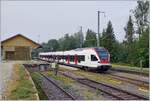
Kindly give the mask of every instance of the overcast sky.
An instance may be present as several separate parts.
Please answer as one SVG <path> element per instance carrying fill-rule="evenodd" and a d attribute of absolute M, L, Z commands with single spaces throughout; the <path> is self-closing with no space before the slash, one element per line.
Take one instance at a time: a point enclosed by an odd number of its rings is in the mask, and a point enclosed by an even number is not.
<path fill-rule="evenodd" d="M 88 28 L 93 30 L 93 31 L 97 32 L 97 10 L 104 11 L 106 16 L 105 16 L 101 13 L 100 20 L 100 30 L 101 32 L 103 28 L 106 28 L 107 23 L 110 19 L 111 20 L 117 40 L 122 41 L 124 38 L 125 33 L 124 31 L 124 27 L 126 24 L 128 20 L 129 15 L 131 14 L 130 10 L 135 8 L 137 4 L 136 1 L 130 1 L 126 0 L 128 1 L 20 1 L 22 2 L 16 1 L 3 1 L 1 4 L 1 39 L 3 40 L 11 36 L 15 35 L 19 33 L 24 35 L 28 37 L 37 42 L 40 39 L 40 43 L 42 42 L 46 42 L 50 39 L 58 39 L 63 36 L 67 33 L 72 34 L 79 31 L 81 25 L 83 27 L 83 31 L 84 35 Z M 40 38 L 37 38 L 39 34 Z"/>

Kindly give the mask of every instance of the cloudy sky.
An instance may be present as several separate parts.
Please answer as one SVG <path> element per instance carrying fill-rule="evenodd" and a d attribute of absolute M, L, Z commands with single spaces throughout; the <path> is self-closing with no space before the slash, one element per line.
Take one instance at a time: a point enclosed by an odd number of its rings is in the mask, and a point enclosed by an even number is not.
<path fill-rule="evenodd" d="M 101 32 L 103 28 L 106 28 L 107 23 L 110 19 L 111 20 L 117 40 L 122 41 L 124 38 L 125 33 L 124 31 L 124 27 L 126 24 L 128 20 L 129 15 L 131 14 L 130 10 L 135 8 L 137 4 L 136 1 L 125 0 L 125 1 L 118 0 L 116 1 L 20 1 L 22 2 L 16 1 L 3 1 L 1 4 L 1 39 L 3 40 L 19 33 L 24 35 L 28 37 L 37 42 L 39 39 L 41 44 L 41 42 L 46 42 L 50 39 L 58 39 L 67 33 L 72 34 L 79 31 L 81 25 L 83 27 L 83 31 L 84 35 L 88 28 L 93 30 L 93 31 L 97 32 L 97 12 L 98 10 L 106 12 L 105 13 L 105 17 L 102 13 L 100 16 L 100 30 Z"/>

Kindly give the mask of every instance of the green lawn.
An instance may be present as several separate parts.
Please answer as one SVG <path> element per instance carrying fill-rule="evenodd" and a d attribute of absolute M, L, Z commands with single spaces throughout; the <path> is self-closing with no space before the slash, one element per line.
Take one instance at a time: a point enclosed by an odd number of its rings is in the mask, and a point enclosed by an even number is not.
<path fill-rule="evenodd" d="M 12 90 L 10 96 L 9 96 L 10 98 L 8 99 L 20 100 L 18 99 L 25 100 L 36 100 L 36 95 L 35 97 L 36 90 L 34 88 L 32 83 L 29 79 L 29 74 L 28 76 L 25 70 L 26 69 L 22 67 L 24 66 L 17 64 L 19 65 L 16 65 L 18 68 L 17 80 L 15 81 L 16 87 Z"/>
<path fill-rule="evenodd" d="M 46 72 L 44 73 L 51 77 L 55 79 L 56 80 L 63 82 L 63 84 L 68 85 L 69 85 L 75 82 L 75 81 L 62 75 L 56 75 L 58 76 L 54 75 L 54 72 L 50 71 L 48 72 Z"/>
<path fill-rule="evenodd" d="M 141 71 L 141 68 L 139 67 L 134 67 L 127 64 L 112 64 L 112 68 L 114 68 L 118 69 L 116 68 L 121 69 L 129 70 L 136 71 Z M 149 68 L 143 68 L 142 72 L 147 73 L 149 73 Z"/>

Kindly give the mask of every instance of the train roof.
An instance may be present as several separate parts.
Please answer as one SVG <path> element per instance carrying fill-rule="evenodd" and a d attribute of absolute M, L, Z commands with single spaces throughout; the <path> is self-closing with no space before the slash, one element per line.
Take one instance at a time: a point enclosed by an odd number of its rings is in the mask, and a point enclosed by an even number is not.
<path fill-rule="evenodd" d="M 96 49 L 96 50 L 100 49 L 104 49 L 104 47 L 87 47 L 85 48 L 78 48 L 73 50 L 76 51 L 80 51 L 88 49 Z"/>
<path fill-rule="evenodd" d="M 69 54 L 67 53 L 71 54 L 69 53 L 73 54 L 77 52 L 78 50 L 78 52 L 82 52 L 87 50 L 94 49 L 96 50 L 105 49 L 104 47 L 88 47 L 84 48 L 79 48 L 71 50 L 63 51 L 49 52 L 42 52 L 38 53 L 41 55 L 54 54 L 61 54 L 59 55 L 64 54 Z"/>

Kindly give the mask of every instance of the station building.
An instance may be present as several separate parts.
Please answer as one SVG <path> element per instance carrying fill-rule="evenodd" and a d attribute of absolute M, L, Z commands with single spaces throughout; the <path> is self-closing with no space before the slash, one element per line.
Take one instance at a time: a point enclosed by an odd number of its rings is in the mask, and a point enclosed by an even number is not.
<path fill-rule="evenodd" d="M 33 49 L 40 47 L 40 45 L 32 40 L 20 34 L 18 34 L 14 36 L 2 41 L 1 44 L 1 55 L 3 60 L 30 60 L 31 58 L 31 53 Z"/>

